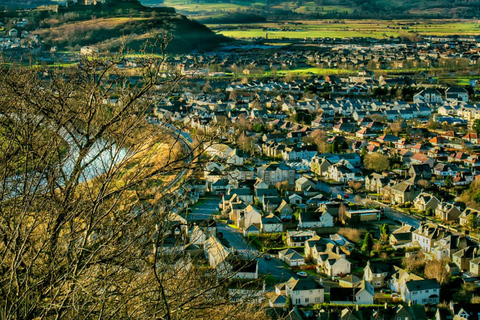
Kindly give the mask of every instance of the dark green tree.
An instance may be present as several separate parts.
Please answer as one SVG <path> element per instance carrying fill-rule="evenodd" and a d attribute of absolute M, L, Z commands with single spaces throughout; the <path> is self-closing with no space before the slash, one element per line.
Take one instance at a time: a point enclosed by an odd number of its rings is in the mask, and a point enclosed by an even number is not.
<path fill-rule="evenodd" d="M 291 310 L 293 306 L 292 303 L 292 299 L 290 295 L 287 295 L 287 296 L 285 304 L 285 308 L 288 308 L 286 309 Z"/>
<path fill-rule="evenodd" d="M 475 214 L 471 213 L 467 216 L 467 220 L 466 227 L 470 230 L 474 230 L 476 229 L 478 224 L 477 220 L 477 216 Z"/>
<path fill-rule="evenodd" d="M 372 250 L 373 246 L 373 237 L 372 232 L 367 232 L 365 235 L 363 244 L 361 249 L 362 249 L 363 252 L 368 253 Z"/>
<path fill-rule="evenodd" d="M 449 188 L 451 188 L 453 185 L 452 177 L 450 176 L 448 176 L 446 177 L 444 182 L 446 187 Z"/>
<path fill-rule="evenodd" d="M 332 154 L 333 153 L 338 153 L 339 149 L 338 143 L 337 141 L 333 141 L 331 149 Z"/>
<path fill-rule="evenodd" d="M 477 133 L 478 134 L 480 134 L 480 119 L 476 119 L 475 121 L 474 119 L 474 122 L 472 126 L 473 131 Z"/>

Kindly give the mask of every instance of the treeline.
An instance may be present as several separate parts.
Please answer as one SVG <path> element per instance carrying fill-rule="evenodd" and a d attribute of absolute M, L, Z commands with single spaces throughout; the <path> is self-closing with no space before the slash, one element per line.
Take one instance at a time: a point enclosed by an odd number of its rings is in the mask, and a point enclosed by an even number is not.
<path fill-rule="evenodd" d="M 244 13 L 238 12 L 236 13 L 230 13 L 223 16 L 217 17 L 208 18 L 199 20 L 201 22 L 207 24 L 226 24 L 249 23 L 263 23 L 267 21 L 266 17 L 253 13 Z"/>

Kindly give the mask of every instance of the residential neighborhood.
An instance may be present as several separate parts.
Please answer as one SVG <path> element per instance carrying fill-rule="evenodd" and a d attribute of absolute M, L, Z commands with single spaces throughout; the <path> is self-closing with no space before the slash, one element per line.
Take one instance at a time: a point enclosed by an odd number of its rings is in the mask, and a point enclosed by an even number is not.
<path fill-rule="evenodd" d="M 7 18 L 0 22 L 0 48 L 12 61 L 35 55 L 29 67 L 43 82 L 11 90 L 29 95 L 18 107 L 42 110 L 41 116 L 4 111 L 5 122 L 25 121 L 23 126 L 12 126 L 4 132 L 6 142 L 16 140 L 15 134 L 35 123 L 49 135 L 51 127 L 60 122 L 57 154 L 45 160 L 42 152 L 51 146 L 46 143 L 35 156 L 40 163 L 32 166 L 27 155 L 6 170 L 11 175 L 5 178 L 3 202 L 12 207 L 12 222 L 19 215 L 36 229 L 37 217 L 12 200 L 30 201 L 29 195 L 20 198 L 11 184 L 23 177 L 27 180 L 17 190 L 42 189 L 41 197 L 34 193 L 31 199 L 42 199 L 48 192 L 60 214 L 41 222 L 35 232 L 22 228 L 22 232 L 42 238 L 44 228 L 53 234 L 40 246 L 20 242 L 9 219 L 0 226 L 15 235 L 1 244 L 15 246 L 7 252 L 15 272 L 1 283 L 27 283 L 28 290 L 43 286 L 41 282 L 29 284 L 30 272 L 23 278 L 14 275 L 28 264 L 16 255 L 18 250 L 43 259 L 43 251 L 65 250 L 65 266 L 76 271 L 98 262 L 95 273 L 103 281 L 125 269 L 149 271 L 150 278 L 130 277 L 130 282 L 158 281 L 151 299 L 166 305 L 168 316 L 152 313 L 148 317 L 172 319 L 185 310 L 196 313 L 196 304 L 183 301 L 170 292 L 183 288 L 172 285 L 163 287 L 164 278 L 187 277 L 182 284 L 192 297 L 216 302 L 220 309 L 232 303 L 263 311 L 272 319 L 317 320 L 381 319 L 414 320 L 475 320 L 480 318 L 480 44 L 476 25 L 468 35 L 434 35 L 436 29 L 425 35 L 392 20 L 392 27 L 407 31 L 396 37 L 388 33 L 355 37 L 268 38 L 273 26 L 259 28 L 265 35 L 220 41 L 215 49 L 202 50 L 201 46 L 188 53 L 162 51 L 158 53 L 123 53 L 117 62 L 106 58 L 101 47 L 81 43 L 64 51 L 44 41 L 29 18 Z M 104 173 L 87 180 L 82 176 L 93 160 L 82 148 L 103 141 L 115 157 L 118 141 L 124 142 L 118 153 L 123 155 L 105 171 L 119 175 L 97 190 L 93 185 Z M 92 73 L 75 83 L 78 87 L 91 80 L 99 87 L 85 94 L 87 109 L 78 117 L 69 113 L 71 98 L 81 94 L 69 87 L 70 76 L 55 73 L 68 65 L 89 72 L 88 62 L 103 59 Z M 150 234 L 138 250 L 124 249 L 137 259 L 126 267 L 118 257 L 90 255 L 88 261 L 71 267 L 69 258 L 114 245 L 117 233 L 122 244 Z M 38 8 L 34 15 L 45 15 L 52 10 L 73 10 L 68 17 L 75 21 L 77 11 L 116 4 L 123 14 L 131 14 L 132 1 L 72 1 Z M 83 199 L 68 188 L 78 184 L 94 214 L 89 223 L 70 214 L 71 230 L 66 232 L 63 209 L 74 207 Z M 67 290 L 86 283 L 73 280 L 56 293 L 65 301 L 53 301 L 47 313 L 18 313 L 20 318 L 41 318 L 58 312 L 77 297 Z M 51 172 L 41 162 L 68 161 L 67 151 L 79 153 L 79 159 L 64 172 L 43 178 Z M 28 148 L 41 132 L 29 135 L 27 140 L 5 143 L 4 158 Z M 56 109 L 41 109 L 34 98 L 39 91 L 67 114 L 56 119 Z M 138 23 L 161 14 L 152 9 L 140 17 L 120 17 L 115 23 Z M 117 230 L 95 224 L 97 215 L 104 215 L 105 225 L 116 224 L 120 210 L 128 216 Z M 65 102 L 56 87 L 49 92 L 41 84 L 57 81 L 70 89 Z M 129 128 L 140 119 L 145 146 L 136 141 Z M 143 180 L 131 185 L 128 179 L 139 178 L 129 169 L 154 170 Z M 122 128 L 114 127 L 133 101 L 139 104 L 138 110 L 129 113 Z M 139 156 L 122 163 L 139 149 L 157 162 L 153 165 Z M 119 289 L 118 283 L 88 294 L 94 296 Z M 30 165 L 40 172 L 36 183 L 30 183 L 30 170 Z M 112 238 L 101 245 L 89 243 L 107 234 Z M 149 88 L 149 95 L 133 90 L 138 83 Z M 107 210 L 95 201 L 110 201 L 121 194 Z M 34 292 L 27 298 L 47 303 L 48 295 L 36 297 Z M 53 247 L 54 242 L 71 237 L 69 245 Z M 95 311 L 84 317 L 116 317 Z M 95 117 L 107 118 L 106 125 L 96 127 Z M 87 110 L 92 102 L 101 106 L 98 112 Z M 35 204 L 42 210 L 51 210 L 40 202 Z M 339 19 L 333 19 L 331 25 L 345 24 Z M 98 133 L 109 128 L 107 139 Z M 115 84 L 103 86 L 104 77 Z M 106 17 L 91 18 L 105 24 Z M 147 63 L 150 59 L 161 62 L 154 66 Z M 145 83 L 145 74 L 156 79 Z M 113 110 L 121 109 L 117 116 L 110 115 Z M 227 30 L 242 28 L 232 24 Z M 5 71 L 16 64 L 8 62 Z M 159 181 L 148 180 L 159 174 Z M 141 306 L 145 301 L 132 299 Z M 115 89 L 124 95 L 109 93 Z"/>
<path fill-rule="evenodd" d="M 258 289 L 264 304 L 273 309 L 287 310 L 298 319 L 322 319 L 331 312 L 342 319 L 451 319 L 476 310 L 476 290 L 480 286 L 478 236 L 480 201 L 477 191 L 480 186 L 478 135 L 480 117 L 474 95 L 461 87 L 442 87 L 425 83 L 414 95 L 398 98 L 372 98 L 372 88 L 390 83 L 386 78 L 383 84 L 363 78 L 364 93 L 353 95 L 341 88 L 361 79 L 360 72 L 357 78 L 315 77 L 305 80 L 278 81 L 246 80 L 241 83 L 203 82 L 201 78 L 190 78 L 192 91 L 178 92 L 172 99 L 160 101 L 152 114 L 156 121 L 172 121 L 193 137 L 208 134 L 218 137 L 205 150 L 206 162 L 204 170 L 192 176 L 187 187 L 191 203 L 184 201 L 177 206 L 175 214 L 201 227 L 206 216 L 196 214 L 196 208 L 203 208 L 203 198 L 215 204 L 208 209 L 217 226 L 217 232 L 208 234 L 203 245 L 211 267 L 220 271 L 244 263 L 246 270 L 238 270 L 235 276 L 244 279 L 261 279 L 265 285 Z M 329 96 L 318 94 L 328 87 Z"/>

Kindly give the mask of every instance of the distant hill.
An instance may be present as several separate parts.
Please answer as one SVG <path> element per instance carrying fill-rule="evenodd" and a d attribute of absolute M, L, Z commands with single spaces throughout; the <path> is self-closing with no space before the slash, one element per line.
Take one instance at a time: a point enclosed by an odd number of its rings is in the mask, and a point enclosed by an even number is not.
<path fill-rule="evenodd" d="M 220 20 L 227 18 L 233 13 L 247 15 L 259 15 L 270 20 L 275 19 L 308 19 L 331 18 L 347 18 L 356 19 L 360 18 L 387 19 L 450 18 L 480 18 L 480 0 L 299 0 L 295 1 L 285 0 L 232 0 L 227 2 L 222 0 L 192 0 L 188 1 L 178 0 L 141 0 L 144 4 L 153 5 L 165 5 L 175 7 L 177 11 L 204 22 L 209 22 L 213 19 Z"/>
<path fill-rule="evenodd" d="M 0 13 L 0 20 L 5 23 L 5 30 L 15 26 L 12 22 L 15 18 L 26 17 L 29 22 L 22 28 L 34 34 L 38 34 L 47 48 L 56 46 L 61 50 L 76 50 L 85 45 L 96 46 L 103 50 L 115 51 L 125 42 L 128 48 L 135 50 L 141 49 L 148 39 L 153 39 L 156 33 L 162 34 L 166 32 L 174 37 L 168 48 L 168 52 L 185 53 L 194 50 L 203 51 L 211 49 L 228 40 L 222 36 L 216 34 L 200 23 L 189 19 L 177 13 L 174 8 L 162 7 L 152 8 L 141 5 L 137 0 L 117 0 L 113 3 L 92 5 L 87 6 L 75 5 L 68 7 L 59 7 L 58 12 L 43 10 L 33 10 L 21 13 L 12 11 Z"/>

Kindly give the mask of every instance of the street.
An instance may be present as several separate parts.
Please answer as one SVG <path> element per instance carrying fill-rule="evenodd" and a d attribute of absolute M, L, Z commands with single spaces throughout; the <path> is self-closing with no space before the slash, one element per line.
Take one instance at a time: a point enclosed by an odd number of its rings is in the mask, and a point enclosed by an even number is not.
<path fill-rule="evenodd" d="M 230 247 L 251 257 L 256 257 L 259 261 L 259 274 L 264 275 L 270 275 L 276 278 L 280 282 L 288 280 L 290 277 L 294 277 L 298 278 L 295 271 L 293 271 L 289 268 L 284 268 L 285 264 L 272 255 L 270 260 L 265 260 L 265 255 L 258 251 L 253 246 L 249 245 L 247 241 L 243 236 L 240 230 L 235 229 L 223 223 L 217 222 L 217 230 L 223 234 L 223 238 L 228 241 Z M 192 207 L 192 212 L 188 215 L 188 220 L 192 221 L 197 220 L 204 220 L 210 217 L 214 213 L 218 211 L 221 200 L 218 196 L 211 196 L 200 199 L 202 200 Z M 308 278 L 318 280 L 318 277 L 314 277 L 309 275 Z"/>

